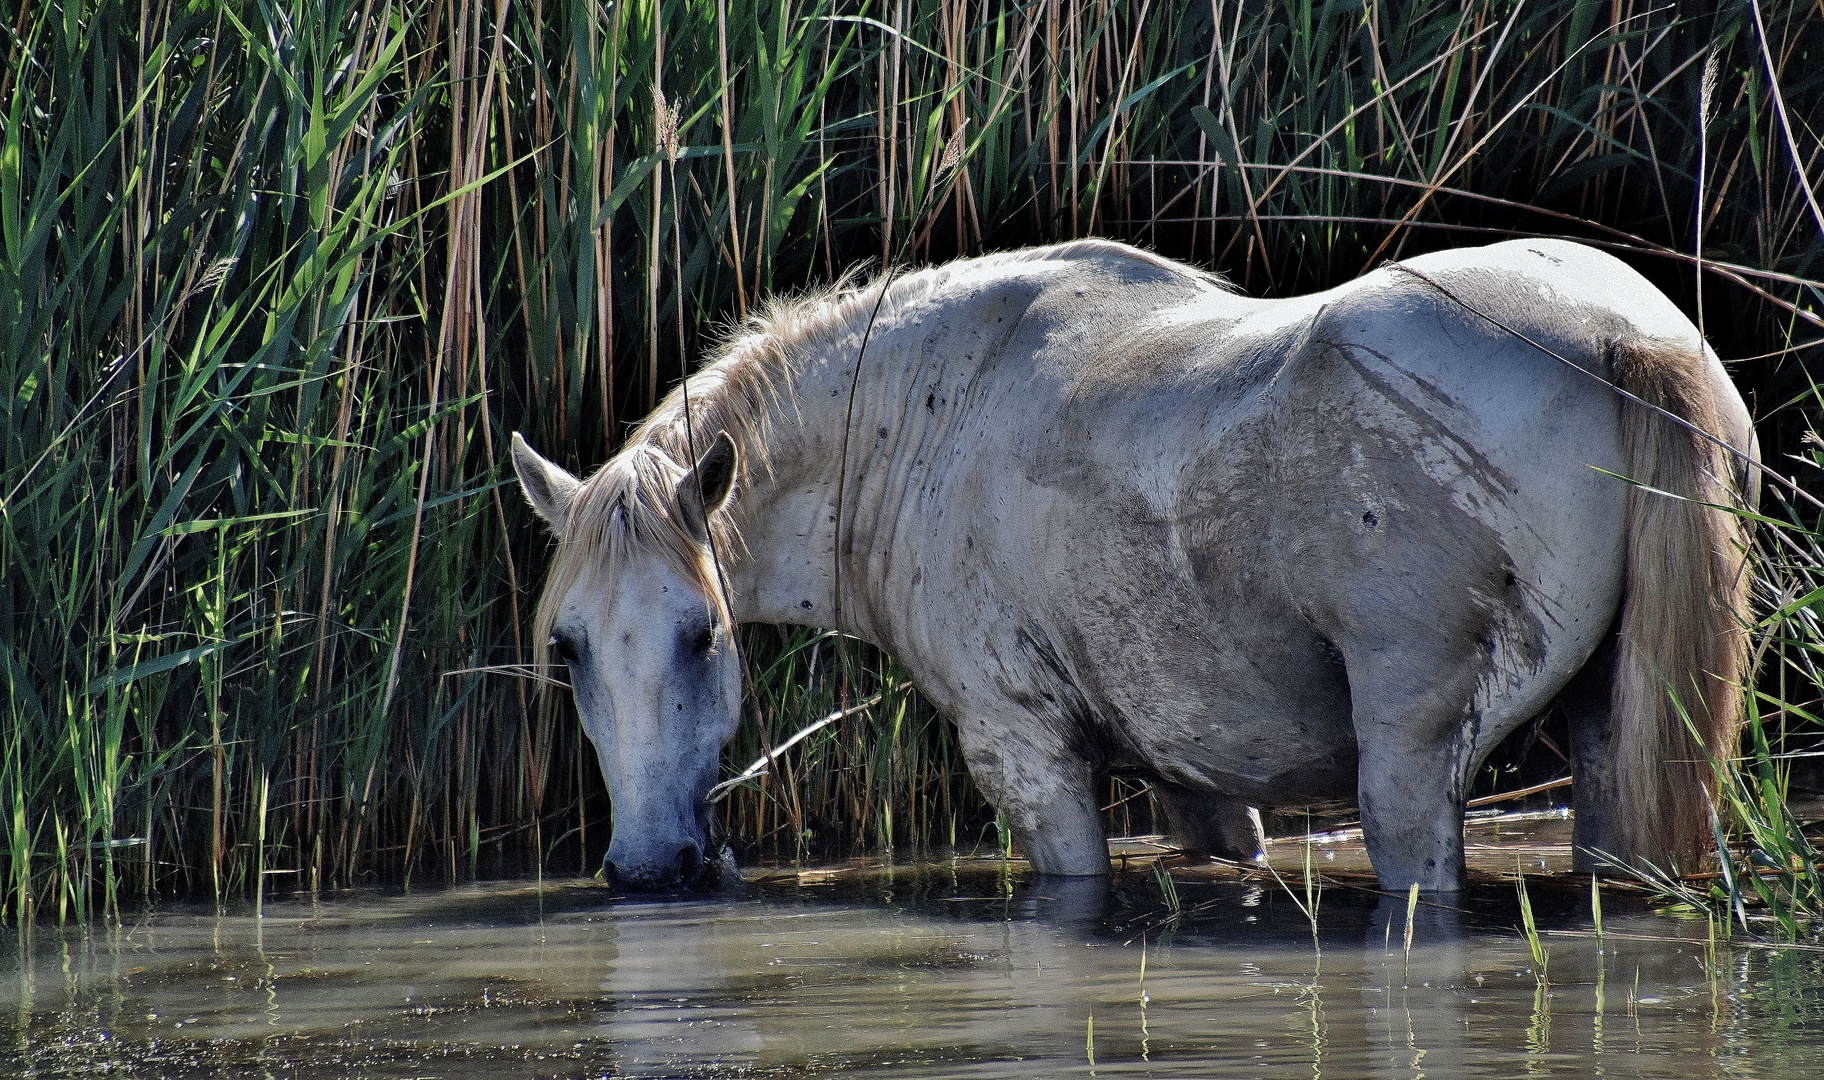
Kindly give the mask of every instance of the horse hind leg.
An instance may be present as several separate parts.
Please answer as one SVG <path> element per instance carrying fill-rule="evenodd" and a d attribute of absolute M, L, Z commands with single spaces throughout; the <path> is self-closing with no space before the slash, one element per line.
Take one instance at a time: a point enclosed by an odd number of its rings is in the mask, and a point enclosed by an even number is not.
<path fill-rule="evenodd" d="M 1466 874 L 1463 840 L 1463 802 L 1471 769 L 1469 749 L 1462 738 L 1442 737 L 1423 742 L 1397 738 L 1388 725 L 1372 720 L 1369 727 L 1387 729 L 1369 740 L 1378 744 L 1361 752 L 1358 796 L 1367 850 L 1382 888 L 1402 892 L 1415 882 L 1426 893 L 1457 892 L 1463 887 Z"/>
<path fill-rule="evenodd" d="M 1578 872 L 1594 872 L 1609 861 L 1607 857 L 1625 852 L 1628 845 L 1624 830 L 1627 809 L 1621 805 L 1616 773 L 1611 691 L 1618 653 L 1618 638 L 1613 630 L 1555 699 L 1566 715 L 1570 731 L 1573 781 L 1573 869 Z"/>
<path fill-rule="evenodd" d="M 1403 891 L 1416 881 L 1424 891 L 1455 892 L 1466 880 L 1463 835 L 1464 805 L 1474 773 L 1495 746 L 1557 698 L 1571 713 L 1577 786 L 1610 758 L 1577 741 L 1595 730 L 1585 698 L 1568 691 L 1560 661 L 1549 656 L 1544 644 L 1529 644 L 1521 631 L 1493 620 L 1479 629 L 1468 623 L 1426 642 L 1415 634 L 1400 643 L 1358 651 L 1350 669 L 1353 719 L 1358 743 L 1358 797 L 1368 853 L 1383 887 Z M 1599 650 L 1580 677 L 1608 684 Z M 1578 844 L 1601 843 L 1606 834 L 1586 833 Z M 1592 828 L 1609 819 L 1592 812 Z"/>
<path fill-rule="evenodd" d="M 1463 805 L 1477 760 L 1476 745 L 1485 720 L 1477 711 L 1478 683 L 1473 664 L 1412 644 L 1385 644 L 1355 653 L 1343 645 L 1351 682 L 1352 716 L 1358 747 L 1358 801 L 1368 853 L 1382 888 L 1402 893 L 1415 882 L 1427 893 L 1456 892 L 1464 885 Z"/>
<path fill-rule="evenodd" d="M 1224 796 L 1200 792 L 1168 782 L 1155 780 L 1152 787 L 1165 809 L 1173 838 L 1186 850 L 1238 862 L 1251 862 L 1262 851 L 1264 843 L 1257 814 L 1250 813 L 1251 807 L 1240 801 Z"/>

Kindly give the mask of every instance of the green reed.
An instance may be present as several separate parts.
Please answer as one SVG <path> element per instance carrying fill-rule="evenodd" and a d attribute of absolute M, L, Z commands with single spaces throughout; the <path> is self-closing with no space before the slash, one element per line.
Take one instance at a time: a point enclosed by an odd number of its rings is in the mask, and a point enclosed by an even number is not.
<path fill-rule="evenodd" d="M 1524 867 L 1517 858 L 1515 882 L 1518 904 L 1522 922 L 1522 936 L 1527 943 L 1537 985 L 1542 989 L 1549 987 L 1548 968 L 1550 951 L 1544 947 L 1541 935 L 1537 927 L 1526 884 Z"/>
<path fill-rule="evenodd" d="M 1167 912 L 1167 921 L 1181 917 L 1183 910 L 1183 903 L 1175 880 L 1163 860 L 1156 860 L 1153 864 L 1153 874 Z M 1143 948 L 1142 971 L 1142 982 L 1144 982 L 1144 948 Z"/>
<path fill-rule="evenodd" d="M 1824 654 L 1824 624 L 1820 624 L 1818 604 L 1824 603 L 1824 529 L 1817 499 L 1802 487 L 1775 478 L 1763 503 L 1766 515 L 1756 515 L 1756 556 L 1761 570 L 1759 606 L 1766 613 L 1744 629 L 1753 636 L 1762 674 L 1745 698 L 1746 726 L 1741 758 L 1714 764 L 1718 806 L 1710 816 L 1720 858 L 1707 887 L 1653 870 L 1641 875 L 1661 898 L 1678 906 L 1703 911 L 1714 929 L 1720 919 L 1725 935 L 1737 928 L 1756 934 L 1769 931 L 1790 941 L 1811 934 L 1824 916 L 1824 850 L 1815 823 L 1801 817 L 1794 796 L 1794 768 L 1818 754 L 1820 659 Z M 1813 470 L 1824 469 L 1824 445 L 1810 427 L 1796 459 Z M 1811 416 L 1824 400 L 1814 386 L 1809 392 Z"/>
<path fill-rule="evenodd" d="M 541 867 L 590 869 L 608 836 L 609 809 L 567 700 L 533 693 L 525 632 L 550 542 L 524 511 L 501 464 L 512 429 L 575 470 L 595 466 L 726 325 L 770 292 L 827 280 L 866 259 L 922 260 L 1089 234 L 1126 238 L 1221 270 L 1256 295 L 1333 285 L 1393 255 L 1514 235 L 1574 235 L 1624 252 L 1690 310 L 1700 282 L 1710 336 L 1757 398 L 1771 460 L 1796 449 L 1815 409 L 1800 360 L 1816 353 L 1824 271 L 1815 161 L 1824 26 L 1798 0 L 1695 11 L 1631 2 L 1301 5 L 913 0 L 531 0 L 260 0 L 74 1 L 24 7 L 0 47 L 0 376 L 13 391 L 0 406 L 0 886 L 7 915 L 85 918 L 155 894 L 230 896 Z M 745 847 L 783 856 L 971 842 L 994 819 L 964 775 L 954 734 L 886 656 L 812 631 L 751 628 L 743 637 L 752 678 L 732 769 L 844 704 L 882 698 L 792 747 L 774 771 L 725 799 L 728 833 Z M 1751 767 L 1727 798 L 1725 832 L 1760 808 L 1802 858 L 1802 828 L 1770 809 L 1817 706 L 1809 602 L 1780 615 L 1761 720 L 1771 774 Z M 676 161 L 662 143 L 655 89 L 676 114 Z M 959 130 L 967 153 L 953 175 L 941 166 Z M 1701 125 L 1705 67 L 1717 72 Z"/>
<path fill-rule="evenodd" d="M 1403 985 L 1409 983 L 1411 954 L 1415 933 L 1415 923 L 1420 894 L 1419 884 L 1413 881 L 1408 890 L 1403 934 L 1402 977 Z"/>

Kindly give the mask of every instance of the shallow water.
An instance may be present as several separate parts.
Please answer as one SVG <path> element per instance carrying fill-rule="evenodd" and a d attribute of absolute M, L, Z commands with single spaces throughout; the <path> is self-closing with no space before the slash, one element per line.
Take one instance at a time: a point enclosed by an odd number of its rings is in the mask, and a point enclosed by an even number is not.
<path fill-rule="evenodd" d="M 803 1076 L 861 1071 L 892 1076 L 1208 1075 L 1245 1077 L 1824 1076 L 1824 952 L 1707 943 L 1707 924 L 1656 916 L 1617 892 L 1605 893 L 1606 938 L 1600 951 L 1589 924 L 1588 883 L 1532 879 L 1532 905 L 1547 934 L 1549 989 L 1534 978 L 1512 887 L 1481 874 L 1462 911 L 1422 906 L 1409 959 L 1402 949 L 1406 904 L 1336 882 L 1321 892 L 1319 953 L 1304 914 L 1269 874 L 1174 866 L 1175 912 L 1152 868 L 1132 860 L 1115 885 L 1037 881 L 994 859 L 964 859 L 894 868 L 867 863 L 759 873 L 729 896 L 684 900 L 615 900 L 593 882 L 488 884 L 405 896 L 367 893 L 268 904 L 263 918 L 176 907 L 137 917 L 119 930 L 6 932 L 0 963 L 0 1076 L 575 1077 Z M 1360 854 L 1345 842 L 1313 845 L 1313 863 L 1324 869 Z M 1276 855 L 1302 901 L 1302 846 Z"/>

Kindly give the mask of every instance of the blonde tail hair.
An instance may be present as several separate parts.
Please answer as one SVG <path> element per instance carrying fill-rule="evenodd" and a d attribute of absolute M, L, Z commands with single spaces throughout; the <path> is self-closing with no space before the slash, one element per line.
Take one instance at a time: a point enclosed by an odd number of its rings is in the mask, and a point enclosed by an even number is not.
<path fill-rule="evenodd" d="M 1620 419 L 1626 490 L 1626 576 L 1619 625 L 1619 653 L 1610 697 L 1620 832 L 1629 850 L 1612 853 L 1629 861 L 1694 872 L 1712 833 L 1706 792 L 1716 788 L 1710 763 L 1733 757 L 1742 721 L 1742 695 L 1751 664 L 1744 625 L 1748 602 L 1747 533 L 1744 518 L 1714 507 L 1740 505 L 1733 454 L 1656 412 L 1624 399 Z M 1722 436 L 1721 418 L 1702 353 L 1664 341 L 1646 340 L 1617 344 L 1611 356 L 1618 386 L 1707 433 Z"/>

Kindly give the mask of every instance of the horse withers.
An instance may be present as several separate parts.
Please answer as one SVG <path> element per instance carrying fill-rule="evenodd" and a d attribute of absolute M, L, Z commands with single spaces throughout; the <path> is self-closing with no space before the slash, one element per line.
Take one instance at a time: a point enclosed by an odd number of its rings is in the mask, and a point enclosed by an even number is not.
<path fill-rule="evenodd" d="M 836 627 L 887 649 L 955 724 L 973 779 L 1009 820 L 1018 849 L 1045 875 L 1109 872 L 1095 777 L 1108 768 L 1150 776 L 1186 846 L 1233 858 L 1255 850 L 1247 809 L 1358 803 L 1370 857 L 1384 887 L 1452 891 L 1464 882 L 1463 805 L 1475 770 L 1496 744 L 1557 701 L 1571 721 L 1577 857 L 1692 868 L 1705 850 L 1707 762 L 1733 746 L 1746 670 L 1744 532 L 1726 506 L 1753 492 L 1751 418 L 1719 362 L 1672 303 L 1619 260 L 1573 243 L 1533 240 L 1424 255 L 1311 297 L 1254 301 L 1195 269 L 1125 246 L 1093 240 L 969 260 L 772 305 L 666 399 L 611 460 L 582 482 L 514 438 L 514 461 L 528 499 L 561 538 L 538 614 L 539 659 L 561 656 L 614 806 L 607 876 L 626 889 L 700 885 L 728 867 L 707 799 L 740 713 L 741 670 L 732 629 L 748 621 Z"/>

